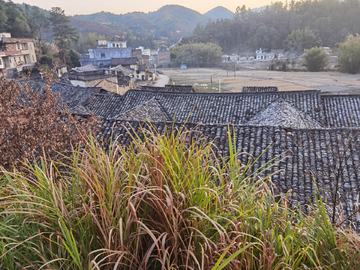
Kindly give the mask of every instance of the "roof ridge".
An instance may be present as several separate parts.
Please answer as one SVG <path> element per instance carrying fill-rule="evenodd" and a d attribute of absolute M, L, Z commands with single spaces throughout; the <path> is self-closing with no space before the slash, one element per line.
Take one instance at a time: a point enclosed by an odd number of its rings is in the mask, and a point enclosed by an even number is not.
<path fill-rule="evenodd" d="M 195 96 L 193 95 L 204 96 L 235 96 L 239 95 L 237 96 L 266 95 L 276 95 L 297 94 L 316 94 L 321 92 L 321 90 L 314 90 L 294 91 L 289 91 L 267 92 L 236 92 L 222 93 L 204 92 L 202 93 L 198 92 L 194 93 L 190 92 L 189 93 L 185 92 L 175 92 L 159 91 L 141 90 L 133 89 L 129 89 L 125 95 L 128 93 L 156 93 L 174 95 L 188 95 Z"/>

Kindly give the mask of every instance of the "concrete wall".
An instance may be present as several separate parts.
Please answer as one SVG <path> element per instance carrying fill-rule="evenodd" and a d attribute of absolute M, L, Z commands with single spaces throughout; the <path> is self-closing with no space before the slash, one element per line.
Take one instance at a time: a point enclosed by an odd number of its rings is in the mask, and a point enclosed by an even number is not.
<path fill-rule="evenodd" d="M 93 58 L 99 60 L 104 60 L 114 58 L 128 58 L 132 57 L 132 48 L 94 48 L 96 49 L 91 49 L 89 50 L 90 58 Z"/>

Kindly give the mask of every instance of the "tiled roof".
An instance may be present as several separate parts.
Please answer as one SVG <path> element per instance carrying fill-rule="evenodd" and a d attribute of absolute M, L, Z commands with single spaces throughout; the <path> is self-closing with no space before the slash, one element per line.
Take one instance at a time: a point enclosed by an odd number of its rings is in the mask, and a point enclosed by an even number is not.
<path fill-rule="evenodd" d="M 98 94 L 94 96 L 90 102 L 85 106 L 87 110 L 88 111 L 92 112 L 97 116 L 109 118 L 113 118 L 118 116 L 126 111 L 122 109 L 123 107 L 123 100 L 124 96 L 121 96 L 114 93 L 101 93 L 103 94 Z M 130 110 L 131 108 L 127 109 Z M 142 103 L 138 104 L 139 105 Z"/>
<path fill-rule="evenodd" d="M 162 122 L 171 121 L 171 120 L 167 115 L 165 111 L 159 103 L 158 101 L 157 101 L 153 98 L 145 103 L 118 116 L 117 119 L 135 121 L 142 121 L 147 120 L 151 122 Z"/>
<path fill-rule="evenodd" d="M 317 123 L 308 116 L 303 113 L 284 100 L 281 99 L 272 103 L 263 111 L 257 114 L 246 123 L 246 125 L 253 126 L 253 125 L 260 126 L 276 126 L 287 127 L 297 129 L 315 128 L 319 128 L 322 126 L 318 123 Z"/>
<path fill-rule="evenodd" d="M 137 57 L 133 57 L 129 58 L 112 58 L 110 64 L 110 66 L 114 66 L 123 65 L 121 66 L 128 65 L 136 65 L 138 60 L 137 61 Z"/>
<path fill-rule="evenodd" d="M 62 98 L 63 102 L 68 106 L 70 110 L 76 113 L 85 112 L 83 105 L 89 101 L 93 96 L 102 91 L 102 89 L 97 87 L 77 87 L 70 84 L 66 84 L 57 82 L 50 86 L 54 94 L 60 94 L 60 98 Z M 37 92 L 42 92 L 46 85 L 44 81 L 38 80 L 40 81 L 29 81 L 29 85 L 32 86 L 33 90 Z M 23 81 L 21 83 L 23 85 L 27 82 Z"/>
<path fill-rule="evenodd" d="M 99 68 L 96 67 L 90 64 L 88 65 L 87 65 L 80 67 L 73 68 L 71 71 L 76 72 L 86 72 L 95 71 L 99 71 Z"/>
<path fill-rule="evenodd" d="M 193 91 L 193 87 L 190 85 L 165 85 L 165 87 L 144 86 L 141 86 L 141 90 L 146 91 L 167 92 L 174 92 L 183 93 L 190 93 Z"/>
<path fill-rule="evenodd" d="M 124 76 L 128 76 L 134 72 L 134 70 L 130 69 L 127 68 L 120 65 L 119 65 L 115 67 L 112 67 L 111 69 L 112 71 L 116 71 L 123 74 Z"/>
<path fill-rule="evenodd" d="M 341 201 L 344 205 L 345 214 L 352 213 L 356 198 L 360 191 L 360 129 L 349 129 L 293 130 L 287 131 L 280 127 L 266 126 L 238 126 L 185 124 L 185 129 L 195 131 L 194 136 L 200 135 L 214 141 L 219 153 L 225 156 L 229 155 L 229 130 L 234 138 L 234 145 L 240 154 L 239 158 L 245 166 L 251 160 L 251 163 L 258 159 L 252 167 L 253 175 L 259 174 L 263 178 L 274 174 L 272 178 L 279 191 L 285 193 L 291 190 L 291 199 L 295 205 L 299 203 L 303 204 L 314 197 L 318 187 L 325 202 L 329 199 L 331 189 L 338 175 L 341 182 L 339 193 Z M 161 134 L 167 129 L 174 127 L 177 131 L 183 126 L 179 124 L 167 123 L 162 122 L 149 124 L 145 122 L 141 123 L 136 121 L 130 122 L 111 119 L 104 119 L 100 127 L 99 138 L 110 139 L 112 135 L 123 145 L 128 145 L 132 140 L 132 136 L 135 131 L 143 139 L 143 131 L 155 129 Z M 274 164 L 270 169 L 265 169 L 269 164 Z"/>
<path fill-rule="evenodd" d="M 115 98 L 111 96 L 106 96 L 96 95 L 87 107 L 88 110 L 92 111 L 97 115 L 108 118 L 115 117 L 140 105 L 153 98 L 159 102 L 166 112 L 169 117 L 177 122 L 182 123 L 223 124 L 227 123 L 236 124 L 244 124 L 258 113 L 265 109 L 272 103 L 280 99 L 282 99 L 298 110 L 312 118 L 315 121 L 320 123 L 322 118 L 321 103 L 318 91 L 290 92 L 262 93 L 253 93 L 249 94 L 239 93 L 224 94 L 206 93 L 169 93 L 133 90 L 129 90 L 122 98 Z M 114 108 L 110 111 L 108 108 Z M 96 110 L 92 109 L 96 106 Z"/>
<path fill-rule="evenodd" d="M 360 127 L 360 96 L 336 96 L 330 95 L 332 96 L 323 96 L 322 99 L 323 107 L 325 114 L 326 119 L 325 120 L 327 126 L 332 127 Z"/>
<path fill-rule="evenodd" d="M 247 86 L 242 88 L 242 92 L 246 93 L 255 92 L 276 92 L 278 91 L 278 87 L 273 86 L 263 87 L 251 87 Z"/>

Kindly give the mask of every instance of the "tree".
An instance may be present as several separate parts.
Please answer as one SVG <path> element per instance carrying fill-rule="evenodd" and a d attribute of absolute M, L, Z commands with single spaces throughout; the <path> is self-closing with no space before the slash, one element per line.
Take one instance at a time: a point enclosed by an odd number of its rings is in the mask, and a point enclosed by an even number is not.
<path fill-rule="evenodd" d="M 339 68 L 341 72 L 355 74 L 360 72 L 360 35 L 356 34 L 355 36 L 351 35 L 347 37 L 346 41 L 343 43 L 339 44 L 340 50 L 340 55 L 338 59 Z"/>
<path fill-rule="evenodd" d="M 308 71 L 315 72 L 322 70 L 328 63 L 330 59 L 330 57 L 322 47 L 314 47 L 310 49 L 305 51 L 305 61 L 303 65 L 307 67 Z"/>
<path fill-rule="evenodd" d="M 44 13 L 39 7 L 35 6 L 30 7 L 32 8 L 28 8 L 29 12 L 28 17 L 29 25 L 33 35 L 34 39 L 38 41 L 38 44 L 42 39 L 42 33 L 48 29 L 49 27 L 49 20 Z"/>
<path fill-rule="evenodd" d="M 309 49 L 315 46 L 316 46 L 320 45 L 321 41 L 316 35 L 312 29 L 308 28 L 303 28 L 305 29 L 299 29 L 291 32 L 291 34 L 287 36 L 285 42 L 288 47 L 289 48 L 294 50 L 300 53 L 305 49 Z"/>
<path fill-rule="evenodd" d="M 50 66 L 52 65 L 52 59 L 51 55 L 45 55 L 47 54 L 43 55 L 42 55 L 39 60 L 38 62 L 40 63 L 38 64 Z"/>
<path fill-rule="evenodd" d="M 210 66 L 220 62 L 223 54 L 220 46 L 213 43 L 195 43 L 191 44 L 187 44 L 171 48 L 171 57 L 179 64 L 183 63 L 192 66 Z"/>
<path fill-rule="evenodd" d="M 26 160 L 31 160 L 34 162 L 37 157 L 43 156 L 44 153 L 53 158 L 57 156 L 59 152 L 64 154 L 72 148 L 81 145 L 86 137 L 85 134 L 91 126 L 95 126 L 96 121 L 83 119 L 76 118 L 67 110 L 66 105 L 61 102 L 58 95 L 52 93 L 51 87 L 54 69 L 50 72 L 45 72 L 46 80 L 46 88 L 41 92 L 36 92 L 28 85 L 23 87 L 14 81 L 0 79 L 0 153 L 0 165 L 11 170 L 15 166 L 19 165 Z"/>
<path fill-rule="evenodd" d="M 50 21 L 52 26 L 53 32 L 53 36 L 55 44 L 61 49 L 67 49 L 70 47 L 70 43 L 77 40 L 78 36 L 76 32 L 76 29 L 71 26 L 69 18 L 65 15 L 64 10 L 63 10 L 59 7 L 53 7 L 51 8 L 50 17 Z"/>
<path fill-rule="evenodd" d="M 25 13 L 21 10 L 19 8 L 16 4 L 11 1 L 5 3 L 5 5 L 7 21 L 7 31 L 11 32 L 12 36 L 17 37 L 30 37 L 31 35 L 31 30 L 28 24 L 27 19 Z M 5 19 L 4 15 L 2 19 Z"/>
<path fill-rule="evenodd" d="M 77 67 L 80 67 L 81 66 L 79 61 L 80 57 L 80 55 L 75 51 L 71 49 L 68 54 L 70 58 L 73 65 Z"/>

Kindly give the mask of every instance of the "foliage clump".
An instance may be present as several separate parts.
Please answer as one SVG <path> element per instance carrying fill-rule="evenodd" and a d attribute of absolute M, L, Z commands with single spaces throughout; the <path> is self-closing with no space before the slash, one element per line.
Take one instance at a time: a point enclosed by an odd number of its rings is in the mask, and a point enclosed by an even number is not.
<path fill-rule="evenodd" d="M 307 68 L 308 71 L 315 72 L 323 70 L 329 62 L 330 58 L 330 57 L 325 50 L 321 47 L 314 47 L 308 50 L 305 50 L 304 61 L 303 65 Z"/>
<path fill-rule="evenodd" d="M 213 43 L 193 43 L 191 44 L 187 44 L 173 47 L 170 52 L 171 54 L 171 59 L 175 62 L 179 64 L 186 64 L 189 66 L 201 67 L 214 66 L 214 64 L 220 63 L 223 54 L 220 46 Z"/>
<path fill-rule="evenodd" d="M 354 35 L 349 35 L 344 43 L 339 44 L 340 50 L 340 55 L 338 59 L 339 68 L 341 72 L 355 74 L 360 72 L 360 35 L 356 33 L 355 37 Z"/>
<path fill-rule="evenodd" d="M 22 86 L 14 81 L 0 79 L 0 165 L 10 170 L 15 166 L 20 166 L 24 161 L 29 160 L 35 161 L 37 157 L 43 156 L 43 153 L 50 157 L 54 158 L 59 153 L 71 152 L 71 148 L 82 144 L 87 133 L 92 126 L 96 123 L 95 118 L 90 121 L 73 116 L 68 110 L 66 106 L 61 100 L 59 95 L 52 94 L 51 86 L 53 79 L 54 70 L 48 71 L 43 70 L 46 78 L 46 86 L 42 92 L 34 91 L 30 85 Z"/>

